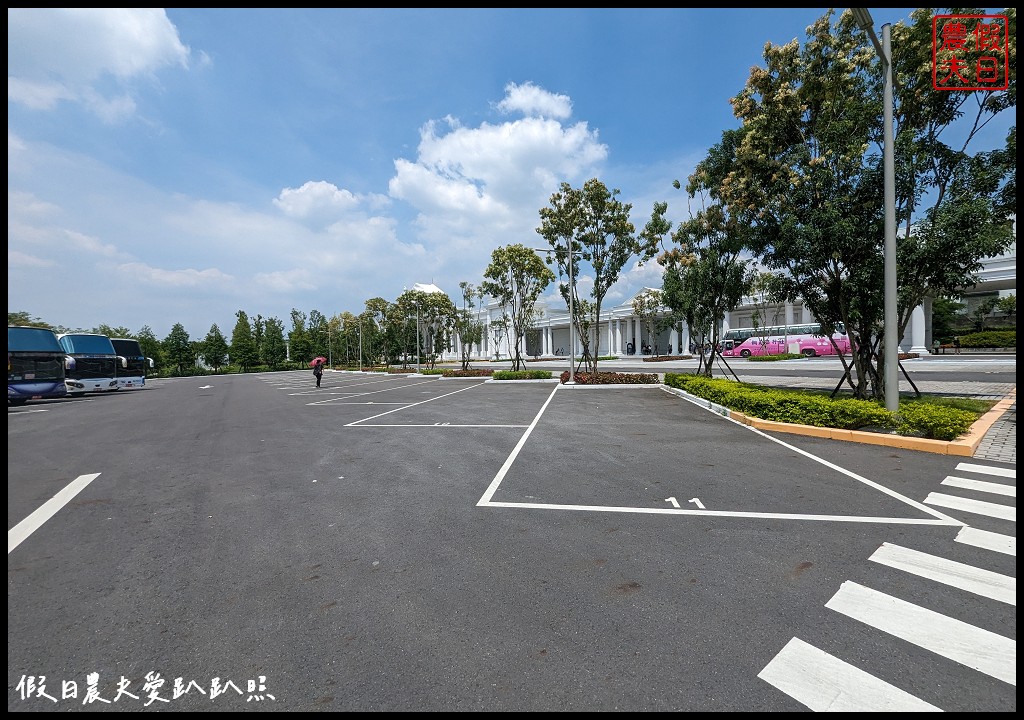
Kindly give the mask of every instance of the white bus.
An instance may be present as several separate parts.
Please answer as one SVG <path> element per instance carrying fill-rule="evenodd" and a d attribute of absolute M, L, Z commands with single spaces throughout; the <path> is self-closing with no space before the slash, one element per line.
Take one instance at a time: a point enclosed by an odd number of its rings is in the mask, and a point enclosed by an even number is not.
<path fill-rule="evenodd" d="M 108 336 L 91 333 L 65 333 L 57 337 L 67 356 L 65 361 L 66 371 L 65 383 L 69 395 L 80 396 L 88 392 L 104 392 L 115 391 L 119 389 L 117 378 L 118 366 L 122 364 Z"/>
<path fill-rule="evenodd" d="M 155 366 L 153 359 L 145 356 L 138 341 L 130 338 L 111 338 L 111 342 L 121 362 L 122 367 L 118 370 L 117 379 L 119 388 L 124 389 L 145 387 L 147 367 L 151 369 Z"/>

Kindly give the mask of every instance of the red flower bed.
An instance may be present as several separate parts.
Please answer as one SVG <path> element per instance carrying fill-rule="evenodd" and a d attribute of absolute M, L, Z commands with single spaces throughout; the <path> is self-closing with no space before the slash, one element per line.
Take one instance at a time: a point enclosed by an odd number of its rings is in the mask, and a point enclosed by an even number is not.
<path fill-rule="evenodd" d="M 592 373 L 586 372 L 575 372 L 574 377 L 575 384 L 660 384 L 659 376 L 654 373 L 637 373 L 603 372 Z M 563 371 L 560 376 L 560 381 L 565 384 L 569 378 L 569 371 Z"/>

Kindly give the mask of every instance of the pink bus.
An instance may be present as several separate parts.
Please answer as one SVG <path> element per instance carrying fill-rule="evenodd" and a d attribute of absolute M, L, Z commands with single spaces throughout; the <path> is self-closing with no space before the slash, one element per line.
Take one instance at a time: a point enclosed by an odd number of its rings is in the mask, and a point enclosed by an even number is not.
<path fill-rule="evenodd" d="M 722 341 L 721 348 L 722 355 L 728 357 L 744 357 L 779 354 L 790 352 L 797 352 L 807 357 L 836 355 L 836 349 L 827 337 L 821 334 L 821 324 L 813 323 L 787 326 L 774 326 L 760 329 L 744 328 L 727 331 Z M 841 326 L 838 332 L 832 336 L 841 354 L 849 354 L 851 342 Z"/>

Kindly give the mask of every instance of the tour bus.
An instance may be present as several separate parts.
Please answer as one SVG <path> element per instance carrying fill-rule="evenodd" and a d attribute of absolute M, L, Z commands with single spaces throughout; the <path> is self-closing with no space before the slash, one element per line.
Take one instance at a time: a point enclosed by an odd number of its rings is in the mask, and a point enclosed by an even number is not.
<path fill-rule="evenodd" d="M 20 406 L 32 400 L 66 397 L 67 392 L 65 381 L 65 353 L 53 331 L 47 328 L 22 326 L 8 326 L 8 406 Z"/>
<path fill-rule="evenodd" d="M 91 333 L 66 333 L 58 335 L 58 339 L 66 355 L 66 377 L 65 382 L 69 396 L 81 396 L 88 392 L 106 392 L 118 390 L 118 366 L 124 367 L 124 361 L 118 357 L 108 336 Z"/>
<path fill-rule="evenodd" d="M 773 326 L 756 329 L 752 328 L 740 328 L 727 331 L 722 340 L 722 355 L 744 357 L 781 354 L 791 352 L 796 352 L 808 357 L 836 355 L 836 348 L 827 336 L 822 334 L 821 325 L 816 323 L 782 326 Z M 832 337 L 841 354 L 848 354 L 850 350 L 850 341 L 841 323 Z"/>
<path fill-rule="evenodd" d="M 122 363 L 123 370 L 119 371 L 117 377 L 119 388 L 140 388 L 145 386 L 146 380 L 146 367 L 154 368 L 154 360 L 145 356 L 138 341 L 134 339 L 124 338 L 111 338 L 111 342 Z"/>

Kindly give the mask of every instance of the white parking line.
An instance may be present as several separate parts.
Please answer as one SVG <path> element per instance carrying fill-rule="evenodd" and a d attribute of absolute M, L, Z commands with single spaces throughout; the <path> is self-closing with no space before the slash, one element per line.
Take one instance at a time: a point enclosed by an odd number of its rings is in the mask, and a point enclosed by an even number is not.
<path fill-rule="evenodd" d="M 100 473 L 79 476 L 8 532 L 8 550 L 9 554 L 42 525 L 62 508 L 95 479 Z"/>
<path fill-rule="evenodd" d="M 380 417 L 412 407 L 444 398 L 482 385 L 483 383 L 478 384 L 463 388 L 431 398 L 413 403 L 366 418 L 348 423 L 343 427 L 349 427 L 358 426 L 370 420 Z"/>

